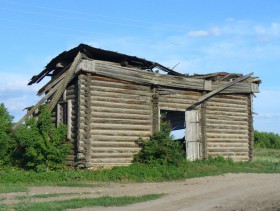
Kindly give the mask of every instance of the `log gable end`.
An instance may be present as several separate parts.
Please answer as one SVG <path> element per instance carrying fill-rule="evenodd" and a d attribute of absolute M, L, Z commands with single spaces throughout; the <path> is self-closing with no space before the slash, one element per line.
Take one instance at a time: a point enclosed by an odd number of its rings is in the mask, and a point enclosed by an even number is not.
<path fill-rule="evenodd" d="M 258 91 L 259 79 L 239 74 L 217 73 L 213 74 L 188 76 L 176 72 L 156 63 L 126 55 L 94 48 L 85 45 L 81 45 L 58 56 L 49 63 L 44 71 L 33 77 L 30 84 L 38 82 L 47 75 L 51 75 L 52 79 L 38 91 L 38 95 L 46 94 L 19 122 L 16 126 L 20 124 L 40 106 L 43 102 L 47 102 L 53 111 L 53 120 L 55 124 L 63 120 L 67 125 L 68 133 L 67 137 L 72 144 L 72 149 L 68 157 L 69 165 L 82 165 L 86 167 L 130 165 L 134 154 L 138 152 L 139 148 L 136 142 L 139 137 L 148 139 L 155 131 L 159 130 L 161 112 L 168 112 L 168 117 L 173 125 L 173 129 L 185 128 L 188 145 L 186 158 L 193 160 L 219 155 L 232 158 L 237 161 L 241 160 L 245 161 L 253 159 L 253 129 L 252 106 L 252 95 Z M 160 74 L 152 69 L 158 69 L 167 72 L 167 74 Z M 195 127 L 192 118 L 196 120 Z M 195 143 L 191 140 L 195 136 Z M 191 128 L 195 128 L 195 132 Z"/>

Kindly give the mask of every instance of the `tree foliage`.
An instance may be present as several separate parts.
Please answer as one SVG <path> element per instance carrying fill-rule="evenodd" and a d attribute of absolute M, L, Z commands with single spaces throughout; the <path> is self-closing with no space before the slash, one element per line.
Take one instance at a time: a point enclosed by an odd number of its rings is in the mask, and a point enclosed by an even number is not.
<path fill-rule="evenodd" d="M 14 146 L 14 142 L 12 138 L 11 137 L 11 129 L 13 117 L 9 114 L 3 103 L 1 103 L 0 106 L 0 156 L 1 154 L 0 162 L 0 166 L 3 165 L 7 165 L 11 164 L 11 158 L 12 150 Z"/>
<path fill-rule="evenodd" d="M 17 162 L 17 164 L 27 169 L 33 169 L 37 171 L 55 170 L 59 169 L 63 167 L 69 150 L 69 145 L 65 143 L 66 139 L 66 130 L 65 126 L 61 125 L 57 127 L 52 123 L 51 117 L 51 113 L 47 106 L 45 105 L 40 108 L 40 114 L 37 120 L 35 118 L 31 118 L 27 120 L 25 125 L 20 126 L 15 132 L 14 136 L 16 141 L 17 146 L 15 150 L 14 157 Z"/>
<path fill-rule="evenodd" d="M 161 123 L 161 127 L 160 131 L 154 133 L 150 140 L 146 140 L 140 139 L 137 142 L 141 149 L 138 154 L 134 155 L 134 162 L 149 164 L 172 165 L 178 166 L 182 164 L 185 160 L 185 155 L 182 144 L 178 141 L 175 141 L 171 135 L 171 128 L 169 122 L 163 121 Z"/>
<path fill-rule="evenodd" d="M 260 132 L 256 130 L 254 132 L 254 137 L 255 147 L 258 148 L 265 148 L 276 149 L 280 149 L 280 136 L 278 134 L 270 132 Z"/>

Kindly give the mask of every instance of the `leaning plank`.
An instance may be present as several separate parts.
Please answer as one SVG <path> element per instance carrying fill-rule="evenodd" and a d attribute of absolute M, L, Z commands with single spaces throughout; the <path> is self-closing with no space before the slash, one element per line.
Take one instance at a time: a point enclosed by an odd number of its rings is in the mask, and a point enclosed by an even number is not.
<path fill-rule="evenodd" d="M 71 65 L 67 71 L 67 72 L 58 90 L 53 97 L 49 105 L 50 109 L 52 110 L 54 108 L 62 94 L 70 81 L 74 73 L 76 68 L 83 56 L 82 53 L 78 52 L 78 53 Z"/>
<path fill-rule="evenodd" d="M 58 84 L 45 95 L 33 108 L 28 111 L 26 115 L 19 120 L 13 127 L 13 129 L 15 129 L 21 124 L 31 115 L 37 110 L 35 109 L 38 109 L 40 105 L 46 101 L 60 86 L 62 82 L 59 82 Z"/>
<path fill-rule="evenodd" d="M 196 103 L 191 106 L 186 109 L 188 110 L 192 110 L 199 105 L 210 98 L 222 91 L 238 83 L 239 82 L 240 82 L 247 79 L 248 78 L 254 74 L 252 73 L 249 74 L 241 77 L 240 77 L 236 79 L 235 80 L 228 83 L 223 86 L 212 91 L 207 94 L 203 95 Z"/>
<path fill-rule="evenodd" d="M 67 72 L 66 70 L 65 72 L 55 79 L 51 81 L 39 90 L 38 93 L 39 96 L 43 94 L 45 92 L 49 90 L 56 84 L 64 78 Z"/>

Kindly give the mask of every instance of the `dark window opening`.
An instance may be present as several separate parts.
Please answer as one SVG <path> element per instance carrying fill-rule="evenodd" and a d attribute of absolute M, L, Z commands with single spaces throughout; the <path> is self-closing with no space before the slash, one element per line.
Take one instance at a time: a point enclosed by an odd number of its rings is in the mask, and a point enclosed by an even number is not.
<path fill-rule="evenodd" d="M 164 114 L 166 115 L 165 121 L 169 121 L 171 125 L 171 136 L 172 134 L 175 139 L 183 139 L 185 136 L 185 112 L 181 111 L 164 110 L 160 110 L 161 115 Z"/>

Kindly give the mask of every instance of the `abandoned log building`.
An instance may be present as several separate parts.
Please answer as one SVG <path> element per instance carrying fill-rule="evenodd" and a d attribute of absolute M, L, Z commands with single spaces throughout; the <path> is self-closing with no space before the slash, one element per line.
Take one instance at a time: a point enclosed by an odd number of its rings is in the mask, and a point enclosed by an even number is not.
<path fill-rule="evenodd" d="M 191 160 L 220 155 L 231 158 L 236 161 L 247 161 L 253 158 L 253 131 L 252 100 L 253 94 L 259 92 L 260 79 L 251 75 L 231 74 L 223 72 L 203 75 L 196 74 L 191 76 L 179 73 L 171 69 L 154 62 L 132 56 L 110 51 L 94 48 L 84 44 L 80 45 L 55 57 L 50 62 L 42 72 L 32 77 L 29 85 L 40 82 L 45 76 L 50 76 L 51 80 L 38 91 L 38 95 L 44 95 L 40 101 L 34 106 L 29 111 L 16 125 L 23 123 L 26 118 L 34 113 L 42 103 L 47 102 L 53 112 L 53 120 L 56 124 L 63 123 L 67 125 L 67 136 L 72 145 L 72 149 L 67 160 L 74 165 L 81 163 L 87 167 L 104 166 L 130 165 L 134 154 L 138 152 L 139 148 L 135 141 L 140 137 L 148 139 L 154 132 L 160 129 L 160 116 L 162 112 L 167 112 L 167 119 L 171 122 L 172 130 L 185 129 L 186 149 L 186 158 Z"/>

